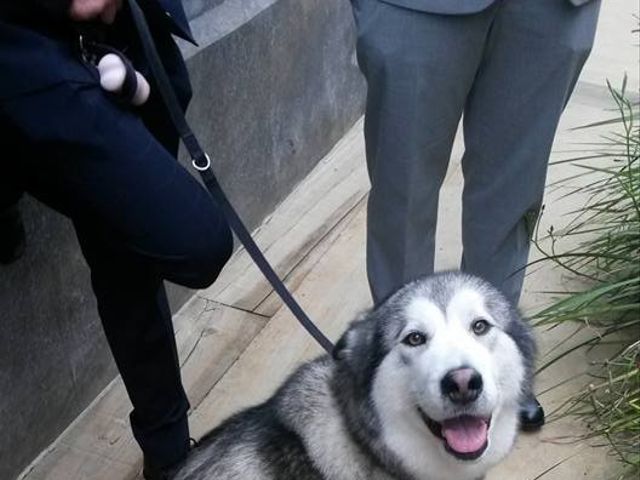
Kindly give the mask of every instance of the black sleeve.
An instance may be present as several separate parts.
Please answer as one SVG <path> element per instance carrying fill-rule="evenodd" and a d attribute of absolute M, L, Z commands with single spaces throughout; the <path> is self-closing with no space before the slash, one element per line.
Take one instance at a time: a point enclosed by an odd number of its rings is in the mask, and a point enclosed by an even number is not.
<path fill-rule="evenodd" d="M 59 19 L 68 17 L 70 7 L 73 0 L 22 0 L 18 1 L 14 0 L 0 0 L 0 15 L 10 18 L 20 18 L 31 17 L 35 15 L 41 16 L 45 15 Z"/>
<path fill-rule="evenodd" d="M 38 10 L 46 12 L 58 16 L 67 16 L 71 5 L 72 0 L 29 0 L 25 3 L 33 4 Z"/>

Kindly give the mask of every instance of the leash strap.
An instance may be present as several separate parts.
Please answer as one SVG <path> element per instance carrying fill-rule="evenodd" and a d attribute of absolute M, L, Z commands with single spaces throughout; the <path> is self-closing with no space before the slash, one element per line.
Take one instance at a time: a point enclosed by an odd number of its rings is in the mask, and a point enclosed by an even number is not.
<path fill-rule="evenodd" d="M 308 332 L 327 352 L 331 353 L 333 346 L 331 342 L 310 319 L 280 279 L 254 241 L 250 233 L 229 201 L 216 178 L 211 166 L 210 157 L 205 153 L 187 122 L 159 56 L 145 17 L 136 0 L 129 0 L 129 5 L 141 43 L 159 92 L 166 106 L 172 121 L 191 157 L 193 167 L 198 170 L 206 187 L 214 198 L 219 204 L 229 224 L 244 247 L 263 274 L 297 319 Z"/>

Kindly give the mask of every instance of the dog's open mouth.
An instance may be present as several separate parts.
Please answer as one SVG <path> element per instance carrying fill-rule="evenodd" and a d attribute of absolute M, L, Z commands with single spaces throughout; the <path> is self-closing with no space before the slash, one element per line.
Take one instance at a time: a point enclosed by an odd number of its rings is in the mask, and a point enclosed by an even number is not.
<path fill-rule="evenodd" d="M 441 422 L 437 422 L 428 417 L 420 408 L 419 410 L 422 418 L 432 433 L 443 441 L 447 451 L 457 458 L 463 460 L 474 460 L 480 457 L 484 452 L 488 445 L 488 432 L 491 422 L 491 418 L 468 415 L 464 415 L 445 420 Z"/>

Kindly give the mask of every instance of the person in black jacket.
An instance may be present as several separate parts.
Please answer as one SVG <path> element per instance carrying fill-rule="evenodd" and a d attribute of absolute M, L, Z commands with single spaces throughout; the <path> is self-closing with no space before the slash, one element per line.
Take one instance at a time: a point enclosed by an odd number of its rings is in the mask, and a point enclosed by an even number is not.
<path fill-rule="evenodd" d="M 152 84 L 151 98 L 139 108 L 101 89 L 96 67 L 85 60 L 78 35 L 89 25 L 109 44 L 125 52 L 139 71 L 146 72 L 146 64 L 126 5 L 119 0 L 32 0 L 0 4 L 0 149 L 20 153 L 4 160 L 0 189 L 0 261 L 6 263 L 16 259 L 24 248 L 24 231 L 16 204 L 24 191 L 72 219 L 84 255 L 91 269 L 91 281 L 107 338 L 134 408 L 130 418 L 133 432 L 144 453 L 146 479 L 164 478 L 171 467 L 185 458 L 189 450 L 188 401 L 182 386 L 171 316 L 163 284 L 164 279 L 192 288 L 205 288 L 213 282 L 232 252 L 232 235 L 220 210 L 206 190 L 176 161 L 178 137 Z M 191 93 L 187 71 L 180 53 L 171 35 L 175 34 L 192 41 L 186 16 L 179 2 L 168 0 L 140 0 L 164 63 L 180 101 L 186 109 Z"/>

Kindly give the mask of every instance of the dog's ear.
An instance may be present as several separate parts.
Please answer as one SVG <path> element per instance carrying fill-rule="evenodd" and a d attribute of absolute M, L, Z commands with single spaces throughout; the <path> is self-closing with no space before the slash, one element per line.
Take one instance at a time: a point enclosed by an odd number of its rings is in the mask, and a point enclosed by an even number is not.
<path fill-rule="evenodd" d="M 342 361 L 347 360 L 353 356 L 354 350 L 360 350 L 362 343 L 367 343 L 372 327 L 372 321 L 369 321 L 369 315 L 365 313 L 352 322 L 347 330 L 336 343 L 332 352 L 333 359 L 336 361 Z"/>
<path fill-rule="evenodd" d="M 335 361 L 340 361 L 346 358 L 346 351 L 348 347 L 348 342 L 349 344 L 348 337 L 349 330 L 344 333 L 335 345 L 332 351 L 332 356 Z"/>
<path fill-rule="evenodd" d="M 511 307 L 509 311 L 510 321 L 506 328 L 506 332 L 513 340 L 525 360 L 525 366 L 527 381 L 532 382 L 535 367 L 534 365 L 537 352 L 537 347 L 531 326 L 521 315 L 516 308 Z"/>
<path fill-rule="evenodd" d="M 364 387 L 373 380 L 373 375 L 383 357 L 381 353 L 382 345 L 378 322 L 375 316 L 375 312 L 363 316 L 358 320 L 354 321 L 335 346 L 333 352 L 333 358 L 337 365 L 342 378 L 359 384 Z"/>

